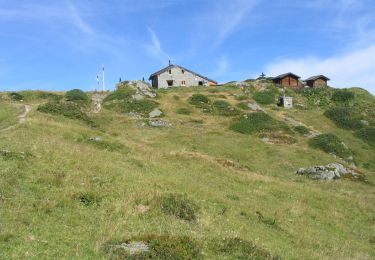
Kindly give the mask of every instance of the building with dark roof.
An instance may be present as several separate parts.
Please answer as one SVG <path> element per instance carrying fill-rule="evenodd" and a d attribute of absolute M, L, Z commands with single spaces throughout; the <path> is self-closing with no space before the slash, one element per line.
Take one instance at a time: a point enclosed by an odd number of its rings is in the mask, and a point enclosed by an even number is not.
<path fill-rule="evenodd" d="M 280 86 L 291 87 L 298 87 L 300 86 L 299 81 L 300 77 L 297 75 L 290 72 L 288 73 L 282 74 L 272 79 L 274 83 L 280 85 Z"/>
<path fill-rule="evenodd" d="M 307 86 L 311 88 L 317 88 L 326 87 L 327 85 L 327 83 L 330 79 L 327 77 L 323 75 L 318 75 L 309 78 L 305 80 Z"/>
<path fill-rule="evenodd" d="M 182 66 L 170 64 L 170 65 L 150 75 L 149 80 L 152 81 L 152 86 L 155 88 L 163 88 L 178 87 L 201 86 L 212 86 L 217 85 L 217 82 L 213 80 L 199 74 L 183 67 Z"/>

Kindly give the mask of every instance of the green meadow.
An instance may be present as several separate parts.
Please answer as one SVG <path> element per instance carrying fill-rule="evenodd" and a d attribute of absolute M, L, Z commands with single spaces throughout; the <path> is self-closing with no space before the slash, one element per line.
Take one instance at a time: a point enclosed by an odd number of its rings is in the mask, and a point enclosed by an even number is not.
<path fill-rule="evenodd" d="M 146 259 L 150 257 L 158 259 L 375 259 L 375 147 L 371 141 L 373 131 L 367 131 L 368 137 L 361 138 L 356 129 L 342 127 L 343 121 L 334 121 L 324 113 L 332 107 L 356 107 L 354 120 L 367 121 L 366 130 L 375 128 L 375 97 L 363 90 L 352 88 L 353 98 L 341 102 L 339 94 L 332 98 L 333 89 L 314 93 L 288 92 L 294 97 L 295 109 L 285 109 L 269 103 L 268 99 L 277 98 L 274 88 L 259 96 L 260 90 L 245 92 L 235 86 L 224 86 L 211 89 L 198 87 L 158 91 L 156 99 L 133 103 L 125 92 L 117 101 L 107 101 L 99 113 L 92 113 L 92 104 L 84 98 L 68 100 L 76 105 L 64 106 L 64 93 L 37 94 L 25 91 L 23 100 L 15 100 L 7 93 L 1 93 L 0 106 L 0 259 Z M 342 179 L 331 181 L 315 181 L 295 173 L 300 168 L 337 162 L 349 167 L 355 164 L 359 173 L 365 176 L 365 180 Z M 332 134 L 344 143 L 347 150 L 343 157 L 311 145 L 311 139 L 305 135 L 310 129 L 320 134 Z M 152 253 L 132 255 L 120 250 L 115 250 L 115 246 L 128 241 L 149 243 Z M 162 118 L 173 125 L 167 129 L 148 126 L 146 112 L 157 106 L 164 114 Z M 253 95 L 259 100 L 267 100 L 260 105 L 265 112 L 255 112 L 246 107 L 247 102 L 254 103 Z M 33 106 L 24 123 L 18 124 L 18 117 L 24 104 Z M 127 114 L 136 108 L 140 118 Z M 191 97 L 198 94 L 207 97 L 209 101 L 201 97 Z"/>

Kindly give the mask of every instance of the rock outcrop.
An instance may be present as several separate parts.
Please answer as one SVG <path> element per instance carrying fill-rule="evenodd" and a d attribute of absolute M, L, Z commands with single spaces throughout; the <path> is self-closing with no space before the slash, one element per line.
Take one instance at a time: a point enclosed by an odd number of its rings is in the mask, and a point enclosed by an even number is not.
<path fill-rule="evenodd" d="M 356 179 L 360 179 L 364 177 L 362 175 L 357 173 L 351 169 L 345 167 L 341 164 L 337 163 L 331 163 L 325 166 L 315 166 L 307 168 L 300 168 L 297 172 L 298 175 L 305 175 L 312 179 L 317 180 L 332 180 L 339 179 L 343 177 L 350 177 Z"/>
<path fill-rule="evenodd" d="M 155 92 L 150 84 L 144 81 L 140 81 L 131 81 L 128 83 L 129 87 L 130 87 L 136 90 L 136 94 L 135 97 L 139 99 L 140 98 L 139 96 L 154 98 L 156 97 L 156 93 Z"/>

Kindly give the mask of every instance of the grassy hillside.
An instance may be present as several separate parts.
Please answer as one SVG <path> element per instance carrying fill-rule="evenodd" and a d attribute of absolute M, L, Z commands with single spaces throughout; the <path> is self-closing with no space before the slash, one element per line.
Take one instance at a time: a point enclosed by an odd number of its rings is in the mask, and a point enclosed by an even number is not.
<path fill-rule="evenodd" d="M 261 105 L 268 117 L 266 125 L 262 115 L 254 121 L 251 116 L 244 118 L 243 114 L 251 114 L 245 103 L 254 103 L 253 97 L 266 100 L 277 97 L 276 90 L 270 86 L 266 94 L 259 95 L 259 87 L 246 93 L 235 87 L 226 86 L 213 89 L 199 88 L 172 89 L 168 91 L 159 91 L 156 100 L 133 103 L 125 92 L 118 101 L 109 100 L 99 114 L 90 113 L 92 104 L 63 102 L 59 96 L 25 94 L 24 101 L 12 100 L 7 93 L 3 93 L 0 105 L 0 128 L 15 124 L 11 130 L 1 132 L 0 151 L 0 259 L 33 258 L 97 259 L 130 257 L 112 247 L 128 241 L 149 242 L 154 257 L 223 259 L 375 259 L 375 175 L 375 150 L 371 143 L 356 136 L 357 129 L 343 129 L 324 114 L 330 107 L 359 107 L 358 113 L 369 125 L 362 128 L 374 128 L 374 97 L 362 90 L 354 89 L 355 98 L 342 105 L 332 100 L 332 89 L 319 93 L 307 93 L 289 92 L 295 97 L 296 109 L 286 110 L 270 104 Z M 343 179 L 335 181 L 314 181 L 294 174 L 298 168 L 324 164 L 338 162 L 348 166 L 355 162 L 359 172 L 365 174 L 367 181 Z M 345 143 L 354 159 L 341 158 L 309 146 L 309 138 L 295 130 L 295 125 L 302 125 L 318 134 L 332 133 Z M 151 103 L 165 112 L 162 118 L 173 125 L 169 128 L 152 128 L 142 116 L 142 109 L 149 109 Z M 33 106 L 25 124 L 16 124 L 19 107 L 26 103 Z M 237 132 L 233 124 L 240 123 L 244 127 L 262 124 L 254 130 L 245 133 Z M 196 93 L 209 98 L 208 102 L 190 98 Z M 134 106 L 141 115 L 137 117 L 127 114 Z M 38 109 L 39 104 L 54 103 L 53 108 Z M 61 116 L 59 111 L 68 107 L 70 112 Z"/>

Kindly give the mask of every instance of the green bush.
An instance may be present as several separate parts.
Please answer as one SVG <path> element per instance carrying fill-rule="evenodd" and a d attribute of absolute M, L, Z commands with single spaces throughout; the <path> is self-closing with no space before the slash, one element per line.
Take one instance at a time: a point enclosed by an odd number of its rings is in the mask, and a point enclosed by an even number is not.
<path fill-rule="evenodd" d="M 230 129 L 237 132 L 245 134 L 252 134 L 265 131 L 282 130 L 288 130 L 288 126 L 285 124 L 274 119 L 269 115 L 262 112 L 255 113 L 251 113 L 244 116 L 238 119 L 234 120 L 230 126 Z"/>
<path fill-rule="evenodd" d="M 121 102 L 120 102 L 105 104 L 104 107 L 108 109 L 117 111 L 123 113 L 128 113 L 133 112 L 141 114 L 145 116 L 146 116 L 153 110 L 159 106 L 159 103 L 158 103 L 154 101 L 145 99 L 143 100 L 135 100 L 129 99 L 131 100 L 125 100 Z"/>
<path fill-rule="evenodd" d="M 161 209 L 165 214 L 172 215 L 180 219 L 182 219 L 188 221 L 192 221 L 196 220 L 197 216 L 197 212 L 200 208 L 194 202 L 188 199 L 186 195 L 172 194 L 170 194 L 165 196 L 160 199 L 160 205 Z"/>
<path fill-rule="evenodd" d="M 331 88 L 326 87 L 324 88 L 310 88 L 304 89 L 301 91 L 301 95 L 307 99 L 307 103 L 311 106 L 327 107 L 329 106 L 331 102 L 332 90 Z"/>
<path fill-rule="evenodd" d="M 202 94 L 193 94 L 189 99 L 189 103 L 195 106 L 200 107 L 204 107 L 204 105 L 206 105 L 210 103 L 210 99 L 206 96 Z"/>
<path fill-rule="evenodd" d="M 242 103 L 238 103 L 237 106 L 239 108 L 243 110 L 249 110 L 249 108 L 248 103 L 240 102 Z"/>
<path fill-rule="evenodd" d="M 338 89 L 333 92 L 331 99 L 336 102 L 343 103 L 347 103 L 354 99 L 354 93 L 349 91 L 345 89 Z"/>
<path fill-rule="evenodd" d="M 239 238 L 226 238 L 222 239 L 218 239 L 214 240 L 210 243 L 210 249 L 215 252 L 220 256 L 220 259 L 253 259 L 264 260 L 271 259 L 275 260 L 281 258 L 272 256 L 267 250 L 257 247 L 257 245 L 249 241 L 243 240 Z"/>
<path fill-rule="evenodd" d="M 324 114 L 324 115 L 333 121 L 338 127 L 346 129 L 359 129 L 363 127 L 363 125 L 361 121 L 363 117 L 355 112 L 355 110 L 349 107 L 337 107 L 327 110 Z"/>
<path fill-rule="evenodd" d="M 236 109 L 230 105 L 230 104 L 223 100 L 215 100 L 212 105 L 213 109 L 213 113 L 217 115 L 224 116 L 235 116 L 239 115 L 240 112 Z"/>
<path fill-rule="evenodd" d="M 88 207 L 97 205 L 101 202 L 101 198 L 97 195 L 92 193 L 78 193 L 80 194 L 75 195 L 75 199 L 80 202 L 83 206 Z"/>
<path fill-rule="evenodd" d="M 104 140 L 101 138 L 88 138 L 84 136 L 82 137 L 77 139 L 76 141 L 82 143 L 90 144 L 98 148 L 99 149 L 113 152 L 114 151 L 120 151 L 127 150 L 127 147 L 120 143 L 111 142 Z"/>
<path fill-rule="evenodd" d="M 176 113 L 178 114 L 185 115 L 189 115 L 193 112 L 189 109 L 187 108 L 181 108 L 179 109 L 178 109 Z"/>
<path fill-rule="evenodd" d="M 362 129 L 361 129 L 355 132 L 355 136 L 360 139 L 361 139 L 368 144 L 375 147 L 375 128 L 367 127 Z"/>
<path fill-rule="evenodd" d="M 24 100 L 24 96 L 22 94 L 15 92 L 13 92 L 9 94 L 12 100 L 17 101 L 19 101 Z"/>
<path fill-rule="evenodd" d="M 270 91 L 266 91 L 262 92 L 257 92 L 253 95 L 253 99 L 260 104 L 266 105 L 275 103 L 275 96 L 274 92 Z"/>
<path fill-rule="evenodd" d="M 166 235 L 162 236 L 158 235 L 149 235 L 145 236 L 139 236 L 117 241 L 112 241 L 105 244 L 104 249 L 110 259 L 127 259 L 131 260 L 164 259 L 168 260 L 177 259 L 185 260 L 192 259 L 203 259 L 201 248 L 196 241 L 186 236 L 181 236 L 175 237 Z M 136 243 L 140 243 L 140 242 L 146 245 L 150 250 L 132 254 L 120 247 L 115 247 L 118 245 Z"/>
<path fill-rule="evenodd" d="M 49 92 L 41 91 L 22 91 L 18 93 L 23 96 L 23 100 L 27 101 L 31 101 L 43 99 L 48 99 L 52 101 L 58 101 L 62 99 L 63 97 L 63 96 L 58 94 Z"/>
<path fill-rule="evenodd" d="M 247 100 L 248 98 L 248 96 L 244 95 L 239 95 L 234 98 L 239 101 Z"/>
<path fill-rule="evenodd" d="M 136 92 L 137 91 L 129 87 L 123 87 L 125 88 L 120 88 L 116 90 L 107 96 L 103 101 L 104 103 L 116 100 L 130 100 L 132 97 Z"/>
<path fill-rule="evenodd" d="M 342 158 L 345 158 L 351 155 L 350 151 L 335 134 L 321 134 L 309 140 L 309 144 L 311 148 L 319 149 L 327 153 L 334 154 Z"/>
<path fill-rule="evenodd" d="M 302 125 L 297 125 L 299 126 L 295 126 L 294 125 L 293 130 L 299 133 L 300 134 L 304 135 L 309 133 L 310 131 L 310 129 Z"/>
<path fill-rule="evenodd" d="M 95 126 L 95 124 L 91 118 L 84 112 L 83 112 L 81 108 L 78 104 L 71 102 L 49 102 L 38 106 L 38 111 L 44 113 L 46 113 L 54 115 L 62 115 L 68 118 L 83 121 L 92 126 Z"/>
<path fill-rule="evenodd" d="M 66 92 L 65 96 L 67 101 L 80 101 L 87 102 L 89 99 L 86 93 L 81 90 L 77 89 L 74 89 L 67 92 Z"/>

